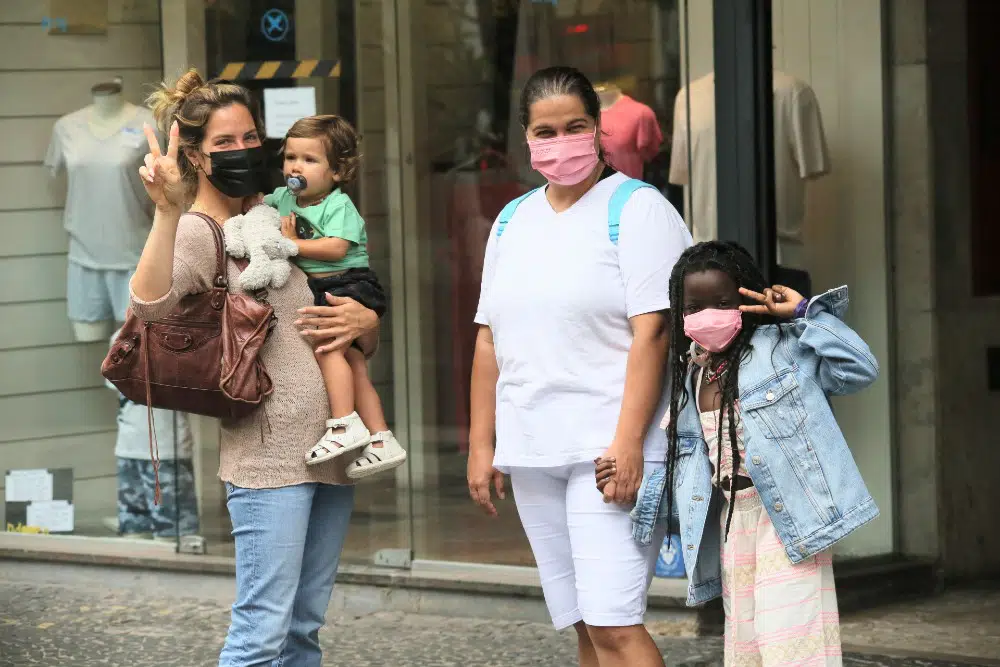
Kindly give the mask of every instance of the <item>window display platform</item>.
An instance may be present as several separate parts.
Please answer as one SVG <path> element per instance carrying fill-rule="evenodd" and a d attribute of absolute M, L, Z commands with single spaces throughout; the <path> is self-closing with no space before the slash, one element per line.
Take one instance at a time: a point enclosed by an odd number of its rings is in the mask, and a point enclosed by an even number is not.
<path fill-rule="evenodd" d="M 537 622 L 549 622 L 535 568 L 415 561 L 410 569 L 383 568 L 345 563 L 340 568 L 331 608 L 339 611 L 365 613 L 381 611 L 417 612 L 450 616 L 509 619 L 514 618 Z M 235 575 L 235 562 L 230 556 L 176 554 L 171 545 L 142 540 L 0 533 L 0 559 L 73 563 L 209 574 Z M 655 623 L 659 633 L 680 636 L 718 635 L 722 611 L 713 607 L 706 609 L 687 608 L 684 604 L 686 584 L 683 580 L 655 579 L 650 592 L 648 622 Z"/>
<path fill-rule="evenodd" d="M 516 618 L 543 623 L 548 620 L 537 573 L 533 567 L 487 565 L 465 562 L 415 560 L 409 569 L 386 568 L 345 562 L 340 568 L 331 608 L 346 612 L 396 611 L 483 618 Z M 58 562 L 208 574 L 234 575 L 236 565 L 231 555 L 193 555 L 176 553 L 173 545 L 142 540 L 0 533 L 0 560 Z M 835 564 L 841 612 L 880 607 L 899 600 L 930 596 L 941 589 L 937 566 L 933 562 L 895 557 L 847 560 Z M 707 636 L 721 633 L 721 606 L 712 603 L 702 608 L 685 607 L 686 580 L 656 578 L 651 585 L 647 623 L 655 625 L 657 633 L 678 636 Z"/>
<path fill-rule="evenodd" d="M 499 517 L 489 518 L 469 499 L 463 469 L 462 478 L 442 477 L 435 488 L 407 491 L 388 486 L 381 480 L 376 483 L 362 483 L 357 486 L 355 505 L 342 558 L 343 562 L 371 564 L 375 561 L 375 555 L 382 549 L 401 549 L 410 552 L 411 542 L 415 557 L 421 559 L 510 566 L 534 566 L 534 560 L 509 490 L 506 501 L 498 501 Z M 233 545 L 228 517 L 222 516 L 213 521 L 203 521 L 201 535 L 206 539 L 209 555 L 233 556 Z"/>

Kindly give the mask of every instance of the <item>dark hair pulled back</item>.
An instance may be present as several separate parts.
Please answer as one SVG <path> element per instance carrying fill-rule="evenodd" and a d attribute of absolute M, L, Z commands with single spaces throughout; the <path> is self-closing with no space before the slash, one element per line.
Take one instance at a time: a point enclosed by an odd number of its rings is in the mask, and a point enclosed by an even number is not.
<path fill-rule="evenodd" d="M 573 67 L 563 66 L 553 66 L 536 71 L 526 82 L 521 94 L 519 108 L 519 119 L 523 128 L 527 129 L 530 122 L 530 113 L 532 105 L 537 102 L 558 95 L 571 95 L 579 98 L 587 114 L 596 121 L 600 121 L 601 107 L 599 96 L 589 79 L 581 72 Z"/>

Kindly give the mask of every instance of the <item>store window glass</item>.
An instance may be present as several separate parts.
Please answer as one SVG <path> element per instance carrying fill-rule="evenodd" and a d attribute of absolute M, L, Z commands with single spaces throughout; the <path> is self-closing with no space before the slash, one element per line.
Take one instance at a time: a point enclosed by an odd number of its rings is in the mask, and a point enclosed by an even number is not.
<path fill-rule="evenodd" d="M 338 114 L 352 123 L 361 135 L 362 164 L 356 181 L 344 188 L 364 218 L 370 266 L 389 293 L 390 311 L 397 310 L 390 279 L 389 219 L 386 192 L 386 127 L 382 19 L 383 3 L 344 0 L 208 0 L 202 16 L 192 17 L 191 22 L 203 20 L 208 74 L 240 83 L 254 94 L 263 108 L 274 186 L 283 185 L 280 150 L 285 132 L 292 122 L 307 114 Z M 343 557 L 345 561 L 400 564 L 406 561 L 385 556 L 389 553 L 409 551 L 408 466 L 358 484 L 354 510 Z M 208 437 L 201 454 L 206 463 L 201 476 L 204 498 L 209 499 L 203 531 L 210 553 L 233 554 L 233 542 L 222 487 L 216 476 L 218 456 L 217 442 Z M 379 352 L 368 367 L 391 429 L 401 434 L 405 427 L 396 423 L 392 361 L 394 313 L 383 320 Z M 189 34 L 198 35 L 198 26 L 189 24 Z M 302 443 L 303 455 L 312 443 Z"/>
<path fill-rule="evenodd" d="M 884 370 L 877 384 L 859 396 L 833 399 L 836 413 L 861 470 L 882 512 L 882 519 L 862 529 L 837 546 L 842 557 L 887 553 L 893 549 L 893 527 L 888 322 L 889 309 L 885 211 L 883 85 L 881 14 L 879 3 L 856 3 L 822 0 L 776 0 L 772 3 L 773 109 L 777 279 L 812 295 L 845 284 L 851 288 L 851 304 L 848 320 L 872 347 Z M 716 143 L 713 13 L 710 2 L 681 2 L 681 61 L 687 84 L 676 98 L 672 163 L 669 180 L 684 187 L 684 214 L 696 242 L 718 238 L 716 168 L 726 149 Z"/>
<path fill-rule="evenodd" d="M 829 2 L 817 0 L 773 0 L 773 31 L 774 157 L 778 275 L 799 281 L 798 288 L 816 294 L 841 285 L 849 285 L 851 300 L 846 319 L 869 344 L 882 365 L 882 375 L 875 385 L 859 395 L 834 399 L 834 412 L 881 513 L 880 519 L 838 544 L 837 554 L 844 557 L 889 553 L 893 548 L 893 480 L 891 462 L 889 307 L 886 225 L 885 136 L 883 50 L 887 48 L 881 30 L 883 19 L 880 3 Z"/>
<path fill-rule="evenodd" d="M 231 532 L 219 470 L 219 424 L 216 420 L 156 410 L 154 416 L 160 463 L 154 472 L 145 407 L 123 400 L 101 377 L 100 369 L 114 332 L 126 315 L 127 284 L 150 228 L 152 210 L 137 173 L 147 148 L 141 125 L 153 122 L 142 102 L 154 86 L 195 66 L 204 76 L 233 80 L 249 88 L 262 105 L 269 132 L 266 140 L 274 186 L 281 183 L 279 148 L 288 125 L 303 115 L 335 113 L 356 124 L 362 136 L 363 166 L 356 181 L 345 189 L 366 220 L 370 264 L 391 292 L 386 150 L 387 136 L 382 3 L 363 0 L 205 0 L 201 2 L 138 2 L 66 3 L 35 3 L 2 3 L 0 23 L 14 68 L 0 68 L 2 89 L 23 91 L 0 101 L 0 186 L 8 204 L 0 207 L 0 217 L 12 234 L 0 253 L 0 275 L 10 287 L 0 299 L 0 313 L 10 325 L 0 329 L 0 482 L 5 492 L 0 518 L 11 532 L 45 532 L 102 537 L 134 546 L 233 555 Z M 346 560 L 400 562 L 384 554 L 409 550 L 408 467 L 358 486 L 356 508 L 344 556 Z M 392 430 L 397 430 L 392 364 L 393 317 L 383 320 L 381 349 L 369 368 Z M 34 56 L 28 61 L 18 57 L 28 43 Z M 154 502 L 156 472 L 162 494 L 160 504 Z"/>
<path fill-rule="evenodd" d="M 101 537 L 172 550 L 179 535 L 197 535 L 200 529 L 192 461 L 193 437 L 187 416 L 158 410 L 155 417 L 161 463 L 158 473 L 163 500 L 154 504 L 155 477 L 145 408 L 125 399 L 102 378 L 100 369 L 113 335 L 125 319 L 129 280 L 151 224 L 152 209 L 136 172 L 147 149 L 141 126 L 151 118 L 142 105 L 146 85 L 159 79 L 162 69 L 159 3 L 154 0 L 106 3 L 85 16 L 71 3 L 60 3 L 67 11 L 49 12 L 48 3 L 1 3 L 0 8 L 0 47 L 8 54 L 0 78 L 4 94 L 0 100 L 0 219 L 7 238 L 0 253 L 0 276 L 7 288 L 0 300 L 0 481 L 4 489 L 0 523 L 6 532 Z M 92 42 L 85 48 L 70 48 L 69 42 Z"/>
<path fill-rule="evenodd" d="M 531 168 L 517 107 L 522 86 L 537 69 L 555 64 L 579 67 L 594 83 L 601 97 L 603 143 L 610 162 L 620 171 L 653 183 L 682 210 L 685 180 L 671 179 L 671 167 L 686 173 L 687 152 L 675 155 L 674 116 L 678 94 L 683 87 L 680 9 L 676 1 L 577 0 L 550 2 L 523 0 L 436 0 L 423 3 L 415 21 L 412 63 L 401 63 L 401 79 L 413 81 L 416 116 L 413 132 L 418 137 L 415 164 L 421 186 L 412 202 L 419 214 L 404 226 L 407 263 L 415 269 L 407 288 L 416 293 L 406 309 L 407 327 L 421 332 L 420 344 L 406 344 L 406 355 L 419 358 L 420 375 L 409 375 L 410 419 L 422 436 L 412 443 L 415 556 L 421 559 L 532 566 L 534 562 L 512 502 L 501 503 L 499 517 L 491 521 L 469 500 L 466 479 L 470 382 L 476 327 L 473 321 L 479 297 L 485 247 L 494 221 L 504 204 L 544 182 Z"/>
<path fill-rule="evenodd" d="M 671 155 L 667 177 L 673 192 L 679 192 L 672 199 L 688 224 L 695 242 L 714 240 L 718 235 L 716 176 L 715 88 L 713 38 L 713 3 L 694 0 L 682 0 L 678 4 L 680 54 L 679 58 L 682 86 L 673 99 L 673 127 L 671 145 Z"/>

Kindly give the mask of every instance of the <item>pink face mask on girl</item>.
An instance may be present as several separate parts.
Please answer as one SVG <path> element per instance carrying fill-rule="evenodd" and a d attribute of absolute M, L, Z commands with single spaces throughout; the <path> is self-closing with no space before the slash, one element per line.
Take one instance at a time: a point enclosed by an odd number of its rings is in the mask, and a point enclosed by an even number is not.
<path fill-rule="evenodd" d="M 593 172 L 599 160 L 595 145 L 596 131 L 591 133 L 566 135 L 552 138 L 528 141 L 532 167 L 544 176 L 550 183 L 560 185 L 574 185 L 582 181 Z"/>
<path fill-rule="evenodd" d="M 718 353 L 724 351 L 736 339 L 742 328 L 742 312 L 737 309 L 724 310 L 716 309 L 707 309 L 684 317 L 684 333 L 702 348 L 712 353 Z"/>

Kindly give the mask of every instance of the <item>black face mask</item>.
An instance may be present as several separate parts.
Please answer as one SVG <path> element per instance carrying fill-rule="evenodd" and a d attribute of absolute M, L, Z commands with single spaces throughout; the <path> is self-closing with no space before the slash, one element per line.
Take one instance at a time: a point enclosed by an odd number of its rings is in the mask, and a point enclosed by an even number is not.
<path fill-rule="evenodd" d="M 263 146 L 225 151 L 216 151 L 208 154 L 211 161 L 211 173 L 207 175 L 209 182 L 225 195 L 235 198 L 244 197 L 268 191 L 269 189 L 265 150 Z"/>

